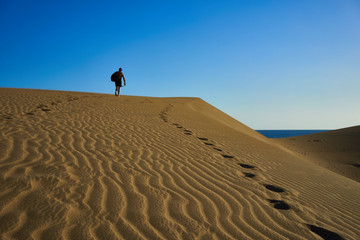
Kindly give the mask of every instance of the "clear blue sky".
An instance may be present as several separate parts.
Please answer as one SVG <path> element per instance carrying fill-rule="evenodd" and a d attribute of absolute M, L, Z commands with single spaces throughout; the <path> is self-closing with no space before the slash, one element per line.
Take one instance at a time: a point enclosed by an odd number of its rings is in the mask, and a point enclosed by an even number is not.
<path fill-rule="evenodd" d="M 163 97 L 188 96 L 201 98 L 254 129 L 331 129 L 360 125 L 360 0 L 293 0 L 175 1 L 110 1 L 0 0 L 0 87 L 31 88 L 93 92 L 114 94 L 114 85 L 110 80 L 110 74 L 122 66 L 127 80 L 127 87 L 122 89 L 122 94 L 131 95 Z"/>

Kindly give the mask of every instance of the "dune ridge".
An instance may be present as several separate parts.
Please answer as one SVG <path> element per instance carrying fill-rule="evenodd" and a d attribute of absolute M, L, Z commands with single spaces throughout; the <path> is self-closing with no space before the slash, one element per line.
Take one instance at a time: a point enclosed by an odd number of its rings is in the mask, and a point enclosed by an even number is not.
<path fill-rule="evenodd" d="M 331 236 L 340 239 L 357 239 L 360 235 L 360 187 L 359 183 L 337 174 L 294 154 L 235 120 L 198 98 L 158 98 L 127 96 L 116 97 L 104 94 L 16 89 L 0 89 L 1 112 L 0 159 L 0 236 L 4 239 L 325 239 Z"/>

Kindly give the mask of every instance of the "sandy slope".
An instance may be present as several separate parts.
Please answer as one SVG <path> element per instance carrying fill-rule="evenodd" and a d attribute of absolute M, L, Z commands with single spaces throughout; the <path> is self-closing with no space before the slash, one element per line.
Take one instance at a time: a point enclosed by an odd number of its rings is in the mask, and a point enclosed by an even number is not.
<path fill-rule="evenodd" d="M 266 138 L 197 98 L 158 98 L 123 96 L 117 98 L 112 95 L 16 89 L 0 89 L 0 239 L 323 239 L 319 235 L 326 233 L 333 239 L 360 239 L 360 183 L 335 173 L 309 161 Z"/>
<path fill-rule="evenodd" d="M 277 139 L 274 141 L 276 141 L 292 151 L 296 152 L 307 159 L 323 167 L 354 180 L 360 182 L 360 126 L 353 127 L 319 133 L 301 136 Z"/>

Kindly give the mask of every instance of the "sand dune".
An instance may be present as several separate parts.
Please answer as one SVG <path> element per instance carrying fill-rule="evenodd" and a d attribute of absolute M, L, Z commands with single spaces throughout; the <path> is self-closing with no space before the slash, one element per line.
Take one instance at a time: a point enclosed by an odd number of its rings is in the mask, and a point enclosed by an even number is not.
<path fill-rule="evenodd" d="M 360 174 L 359 170 L 360 166 L 360 126 L 353 127 L 324 132 L 320 133 L 301 136 L 277 139 L 274 141 L 276 141 L 292 151 L 296 152 L 307 159 L 317 164 L 330 170 L 354 180 L 360 182 Z"/>
<path fill-rule="evenodd" d="M 84 93 L 14 89 L 0 89 L 0 239 L 7 239 L 335 239 L 360 239 L 360 183 L 333 172 L 266 138 L 198 98 L 159 98 L 124 96 L 118 98 L 111 95 Z"/>

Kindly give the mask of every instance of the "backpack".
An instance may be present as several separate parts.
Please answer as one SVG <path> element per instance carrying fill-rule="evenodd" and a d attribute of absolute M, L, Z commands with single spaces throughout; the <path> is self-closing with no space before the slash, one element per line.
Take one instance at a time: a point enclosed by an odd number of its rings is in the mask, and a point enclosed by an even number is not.
<path fill-rule="evenodd" d="M 114 82 L 119 80 L 119 75 L 117 71 L 115 72 L 111 75 L 111 81 Z"/>

